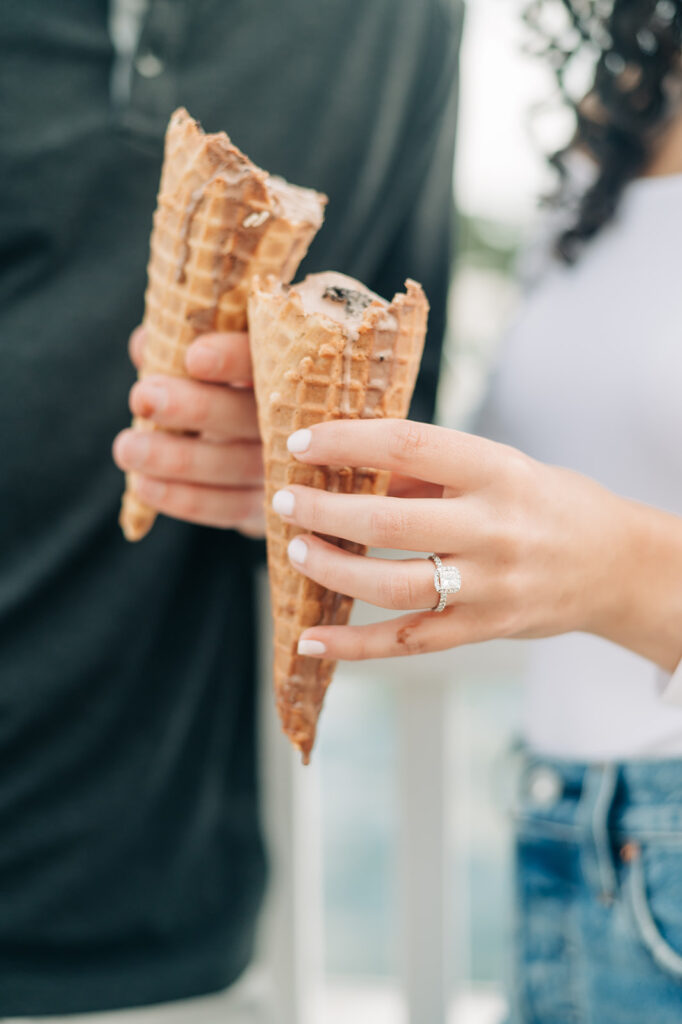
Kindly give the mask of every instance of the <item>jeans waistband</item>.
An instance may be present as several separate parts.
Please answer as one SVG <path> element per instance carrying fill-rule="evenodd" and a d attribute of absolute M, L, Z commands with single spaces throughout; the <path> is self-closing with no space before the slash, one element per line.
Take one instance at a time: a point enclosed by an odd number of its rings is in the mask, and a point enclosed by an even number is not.
<path fill-rule="evenodd" d="M 593 831 L 595 821 L 600 820 L 602 828 L 620 837 L 664 841 L 682 845 L 682 758 L 657 761 L 633 761 L 617 763 L 580 763 L 542 757 L 522 747 L 517 750 L 519 769 L 514 812 L 520 826 L 525 822 L 537 828 L 547 827 L 551 831 L 559 830 L 579 836 Z"/>
<path fill-rule="evenodd" d="M 614 768 L 618 776 L 620 795 L 631 806 L 650 806 L 660 804 L 668 805 L 675 801 L 682 807 L 682 758 L 641 761 L 583 763 L 547 758 L 536 754 L 522 747 L 521 754 L 527 767 L 544 765 L 555 771 L 561 778 L 565 793 L 579 796 L 586 776 L 596 770 L 602 772 Z"/>

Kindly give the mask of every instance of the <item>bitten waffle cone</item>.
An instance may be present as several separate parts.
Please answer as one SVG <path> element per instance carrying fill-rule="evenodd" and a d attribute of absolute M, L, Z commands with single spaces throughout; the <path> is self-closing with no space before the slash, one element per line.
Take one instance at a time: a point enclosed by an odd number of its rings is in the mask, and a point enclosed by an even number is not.
<path fill-rule="evenodd" d="M 308 764 L 324 695 L 332 677 L 335 663 L 297 655 L 297 645 L 301 632 L 309 626 L 347 623 L 353 600 L 323 588 L 291 567 L 287 554 L 288 542 L 301 530 L 284 522 L 271 508 L 273 493 L 291 483 L 304 484 L 332 491 L 360 493 L 386 493 L 389 474 L 372 469 L 305 465 L 295 460 L 285 446 L 292 431 L 324 421 L 342 418 L 403 417 L 407 415 L 423 348 L 429 306 L 420 285 L 408 280 L 405 294 L 399 294 L 389 304 L 352 279 L 336 273 L 310 275 L 300 284 L 285 288 L 273 278 L 254 281 L 249 304 L 249 327 L 259 421 L 264 448 L 268 561 L 274 621 L 274 687 L 283 729 Z M 365 552 L 358 545 L 335 541 L 348 550 Z"/>
<path fill-rule="evenodd" d="M 273 275 L 284 283 L 291 280 L 323 220 L 326 197 L 311 190 L 295 187 L 258 169 L 231 142 L 225 133 L 207 135 L 183 108 L 172 114 L 166 135 L 164 160 L 150 244 L 144 323 L 146 338 L 141 376 L 156 373 L 185 376 L 184 361 L 187 348 L 200 332 L 246 330 L 246 303 L 249 284 L 254 275 Z M 140 540 L 152 526 L 157 513 L 137 500 L 128 477 L 119 521 L 127 540 Z M 153 429 L 152 424 L 137 417 L 133 425 L 140 429 Z"/>

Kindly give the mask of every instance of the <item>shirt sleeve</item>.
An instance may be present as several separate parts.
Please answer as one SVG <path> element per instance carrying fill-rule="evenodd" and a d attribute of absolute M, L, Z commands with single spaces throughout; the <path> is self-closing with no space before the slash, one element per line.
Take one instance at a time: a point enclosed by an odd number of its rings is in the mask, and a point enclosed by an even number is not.
<path fill-rule="evenodd" d="M 662 699 L 665 703 L 673 706 L 682 707 L 682 661 L 677 668 L 671 677 L 664 683 L 661 694 Z"/>

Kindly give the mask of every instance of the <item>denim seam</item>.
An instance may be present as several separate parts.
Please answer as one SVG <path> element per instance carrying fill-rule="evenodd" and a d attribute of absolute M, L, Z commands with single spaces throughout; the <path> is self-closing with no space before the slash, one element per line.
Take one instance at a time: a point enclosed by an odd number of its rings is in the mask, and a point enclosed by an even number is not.
<path fill-rule="evenodd" d="M 629 894 L 631 908 L 638 932 L 644 945 L 660 968 L 682 980 L 682 954 L 678 953 L 665 939 L 655 921 L 648 902 L 643 863 L 640 855 L 632 862 L 627 886 Z"/>

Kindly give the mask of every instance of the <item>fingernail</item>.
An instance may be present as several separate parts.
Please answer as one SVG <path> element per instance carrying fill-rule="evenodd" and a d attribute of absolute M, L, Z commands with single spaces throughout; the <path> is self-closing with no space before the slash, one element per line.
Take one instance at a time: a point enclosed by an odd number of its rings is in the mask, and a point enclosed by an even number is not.
<path fill-rule="evenodd" d="M 139 398 L 141 405 L 141 415 L 146 416 L 163 411 L 167 404 L 168 398 L 167 390 L 163 386 L 145 382 L 140 385 Z"/>
<path fill-rule="evenodd" d="M 291 561 L 300 564 L 305 564 L 308 553 L 308 546 L 301 538 L 297 537 L 288 544 L 288 554 Z"/>
<path fill-rule="evenodd" d="M 122 462 L 132 468 L 139 468 L 143 466 L 147 459 L 150 447 L 150 439 L 145 433 L 130 430 L 124 433 L 120 436 L 117 442 L 117 453 Z"/>
<path fill-rule="evenodd" d="M 159 481 L 147 478 L 141 478 L 135 481 L 135 490 L 139 497 L 152 504 L 158 503 L 162 501 L 166 494 L 167 488 L 165 484 Z"/>
<path fill-rule="evenodd" d="M 272 508 L 277 514 L 285 516 L 290 516 L 294 513 L 295 503 L 294 493 L 286 490 L 280 490 L 275 493 L 272 500 Z"/>
<path fill-rule="evenodd" d="M 199 343 L 195 343 L 188 351 L 187 360 L 187 366 L 193 376 L 199 376 L 214 377 L 220 372 L 222 363 L 219 355 L 213 348 L 208 345 Z"/>
<path fill-rule="evenodd" d="M 314 640 L 308 640 L 302 639 L 298 641 L 297 653 L 300 655 L 310 656 L 326 654 L 326 645 L 320 641 Z"/>
<path fill-rule="evenodd" d="M 312 438 L 312 432 L 308 429 L 299 429 L 289 436 L 287 443 L 288 451 L 294 454 L 298 454 L 306 452 L 310 446 Z"/>

